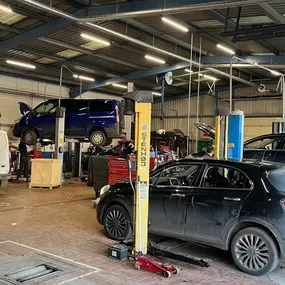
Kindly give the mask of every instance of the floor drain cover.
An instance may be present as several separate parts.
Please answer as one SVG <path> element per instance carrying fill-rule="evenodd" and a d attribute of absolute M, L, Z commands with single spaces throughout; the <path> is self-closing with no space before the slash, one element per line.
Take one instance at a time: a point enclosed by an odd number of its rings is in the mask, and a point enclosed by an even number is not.
<path fill-rule="evenodd" d="M 0 258 L 0 284 L 4 285 L 41 284 L 55 284 L 59 281 L 66 279 L 71 274 L 78 272 L 82 273 L 86 273 L 87 269 L 81 268 L 67 262 L 53 258 L 48 257 L 44 255 L 38 254 L 29 254 L 31 255 L 21 256 Z"/>
<path fill-rule="evenodd" d="M 35 281 L 44 277 L 45 278 L 59 271 L 60 270 L 52 266 L 44 264 L 42 264 L 30 268 L 24 269 L 19 269 L 21 270 L 10 274 L 3 275 L 7 280 L 12 281 L 18 283 L 26 284 L 26 283 L 31 281 Z"/>

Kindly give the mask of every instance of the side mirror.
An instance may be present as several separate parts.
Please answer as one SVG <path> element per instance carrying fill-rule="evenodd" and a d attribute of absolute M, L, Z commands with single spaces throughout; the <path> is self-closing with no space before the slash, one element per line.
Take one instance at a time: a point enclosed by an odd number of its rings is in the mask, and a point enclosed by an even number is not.
<path fill-rule="evenodd" d="M 170 178 L 169 181 L 171 186 L 179 186 L 180 184 L 178 179 L 176 178 Z"/>

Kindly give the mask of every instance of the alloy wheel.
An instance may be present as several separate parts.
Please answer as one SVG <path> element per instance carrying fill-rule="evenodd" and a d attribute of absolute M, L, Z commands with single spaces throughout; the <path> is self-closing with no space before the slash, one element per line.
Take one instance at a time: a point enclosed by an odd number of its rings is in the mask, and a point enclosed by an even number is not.
<path fill-rule="evenodd" d="M 128 228 L 127 220 L 125 216 L 120 210 L 114 209 L 108 213 L 106 217 L 106 221 L 105 225 L 107 230 L 108 230 L 111 235 L 117 238 L 122 238 L 126 236 Z"/>
<path fill-rule="evenodd" d="M 253 234 L 247 234 L 240 237 L 235 244 L 235 248 L 234 252 L 239 263 L 246 268 L 254 271 L 258 271 L 264 268 L 268 264 L 270 256 L 269 248 L 268 247 L 264 240 L 257 236 Z"/>

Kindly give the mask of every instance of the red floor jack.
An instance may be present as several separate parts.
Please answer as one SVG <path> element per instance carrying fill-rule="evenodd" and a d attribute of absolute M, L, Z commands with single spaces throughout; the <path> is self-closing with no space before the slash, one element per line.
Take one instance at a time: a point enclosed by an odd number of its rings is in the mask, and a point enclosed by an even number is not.
<path fill-rule="evenodd" d="M 142 269 L 148 271 L 155 273 L 159 273 L 163 275 L 166 279 L 167 278 L 171 277 L 171 274 L 178 274 L 180 269 L 170 264 L 164 263 L 159 259 L 154 257 L 138 256 L 137 258 L 136 256 L 135 268 L 138 270 Z"/>

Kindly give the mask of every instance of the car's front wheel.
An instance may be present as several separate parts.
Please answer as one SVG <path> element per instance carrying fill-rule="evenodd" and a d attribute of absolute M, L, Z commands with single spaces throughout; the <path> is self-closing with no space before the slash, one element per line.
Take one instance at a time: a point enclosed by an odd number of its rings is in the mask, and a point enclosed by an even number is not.
<path fill-rule="evenodd" d="M 279 255 L 277 246 L 275 242 L 269 234 L 265 231 L 259 228 L 253 227 L 249 227 L 251 228 L 246 228 L 238 232 L 234 237 L 231 244 L 231 253 L 234 260 L 237 266 L 243 271 L 251 275 L 259 276 L 267 274 L 274 270 L 277 266 L 279 262 Z"/>
<path fill-rule="evenodd" d="M 129 235 L 131 231 L 131 224 L 130 217 L 128 213 L 122 206 L 118 205 L 113 205 L 108 208 L 105 213 L 104 216 L 103 220 L 103 224 L 106 235 L 110 238 L 114 240 L 121 240 L 126 239 Z"/>
<path fill-rule="evenodd" d="M 37 142 L 37 138 L 38 138 L 36 133 L 35 130 L 31 129 L 29 129 L 24 132 L 23 137 L 25 144 L 30 145 L 35 145 Z"/>

